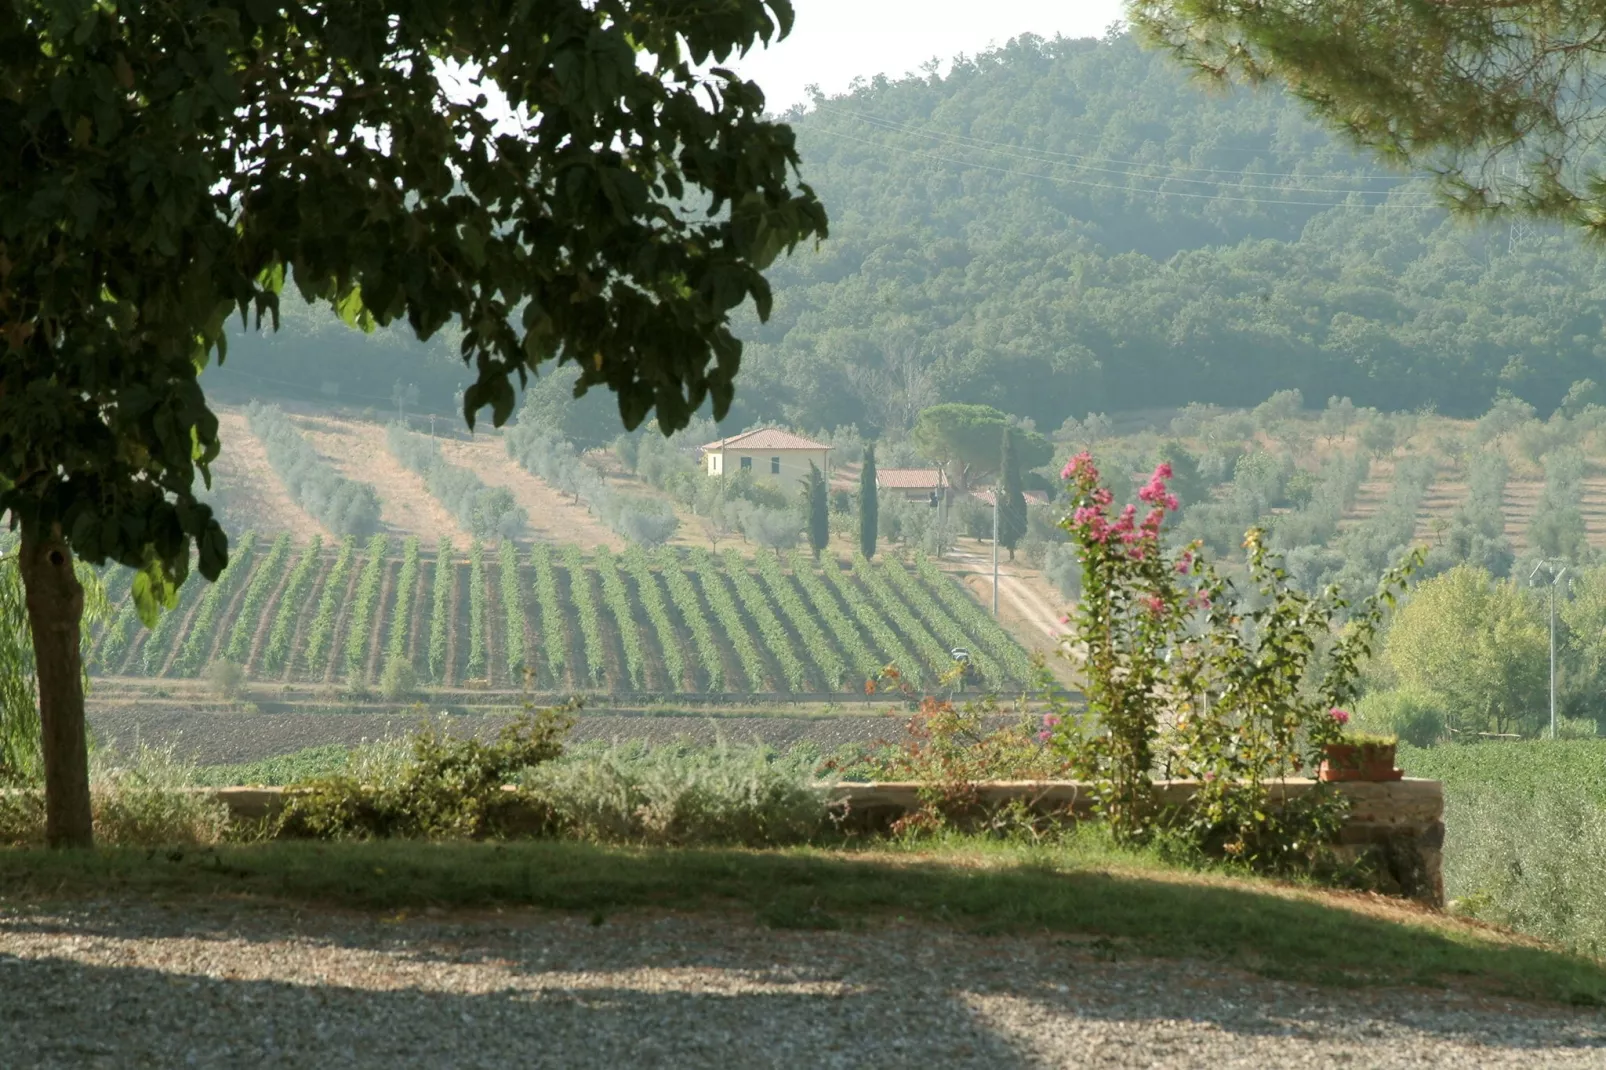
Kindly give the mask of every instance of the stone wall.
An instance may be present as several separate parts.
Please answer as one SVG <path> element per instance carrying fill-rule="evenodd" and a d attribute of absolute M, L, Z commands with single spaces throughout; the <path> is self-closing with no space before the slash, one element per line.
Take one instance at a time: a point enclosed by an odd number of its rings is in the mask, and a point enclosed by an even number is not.
<path fill-rule="evenodd" d="M 1443 790 L 1440 781 L 1404 779 L 1390 782 L 1349 782 L 1330 785 L 1349 799 L 1351 809 L 1334 845 L 1341 860 L 1365 861 L 1375 869 L 1382 890 L 1442 907 Z M 860 832 L 885 832 L 897 819 L 920 807 L 920 784 L 911 781 L 822 785 L 820 790 L 843 807 L 845 827 Z M 990 812 L 1019 800 L 1035 813 L 1083 818 L 1089 815 L 1091 800 L 1088 784 L 1063 781 L 1041 782 L 991 782 L 974 785 L 977 809 Z M 283 804 L 282 788 L 216 788 L 216 795 L 238 819 L 261 819 L 275 815 Z M 1156 785 L 1161 804 L 1184 807 L 1197 791 L 1197 781 L 1165 781 Z M 1313 780 L 1294 779 L 1269 785 L 1274 800 L 1301 795 L 1317 786 Z"/>
<path fill-rule="evenodd" d="M 1434 780 L 1404 779 L 1390 782 L 1348 782 L 1329 785 L 1348 798 L 1351 810 L 1335 844 L 1340 860 L 1356 862 L 1364 859 L 1377 868 L 1383 890 L 1442 907 L 1443 785 Z M 994 782 L 975 785 L 976 807 L 985 813 L 1019 801 L 1036 813 L 1087 817 L 1092 807 L 1089 784 L 1052 780 L 1048 782 Z M 833 797 L 845 804 L 847 826 L 860 831 L 885 831 L 895 820 L 920 807 L 920 783 L 843 784 L 831 789 Z M 1157 782 L 1159 801 L 1166 806 L 1186 806 L 1198 789 L 1197 781 Z M 1307 779 L 1293 779 L 1269 785 L 1274 801 L 1311 792 L 1317 782 Z"/>

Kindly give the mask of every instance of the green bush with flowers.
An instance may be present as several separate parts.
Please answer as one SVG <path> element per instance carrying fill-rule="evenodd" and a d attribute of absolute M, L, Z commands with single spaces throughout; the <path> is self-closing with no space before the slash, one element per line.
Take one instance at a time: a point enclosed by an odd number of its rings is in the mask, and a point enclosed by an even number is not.
<path fill-rule="evenodd" d="M 1248 598 L 1201 556 L 1199 544 L 1167 548 L 1162 527 L 1178 501 L 1167 487 L 1171 467 L 1162 463 L 1138 493 L 1139 503 L 1115 508 L 1114 494 L 1103 482 L 1090 454 L 1073 457 L 1063 472 L 1075 504 L 1062 523 L 1076 546 L 1082 569 L 1082 595 L 1061 653 L 1076 665 L 1087 707 L 1077 716 L 1062 708 L 1045 718 L 1043 736 L 1077 776 L 1094 784 L 1095 804 L 1118 841 L 1137 842 L 1179 833 L 1205 852 L 1276 872 L 1309 867 L 1343 819 L 1343 797 L 1327 789 L 1285 797 L 1271 789 L 1277 781 L 1314 774 L 1326 745 L 1341 741 L 1361 669 L 1386 613 L 1421 558 L 1421 550 L 1385 577 L 1378 590 L 1339 625 L 1350 605 L 1335 586 L 1313 596 L 1293 588 L 1256 528 L 1246 535 Z M 1199 787 L 1190 806 L 1169 813 L 1159 805 L 1154 783 L 1159 778 L 1197 779 Z"/>

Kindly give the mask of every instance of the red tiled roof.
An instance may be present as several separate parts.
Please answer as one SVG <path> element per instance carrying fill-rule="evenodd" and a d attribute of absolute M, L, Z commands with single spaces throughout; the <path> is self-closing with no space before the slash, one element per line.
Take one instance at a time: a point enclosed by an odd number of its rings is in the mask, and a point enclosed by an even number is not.
<path fill-rule="evenodd" d="M 877 470 L 877 487 L 888 489 L 936 489 L 939 483 L 939 470 L 935 468 L 925 469 L 902 469 L 890 468 Z"/>
<path fill-rule="evenodd" d="M 729 448 L 735 448 L 755 450 L 830 450 L 829 446 L 777 428 L 760 428 L 710 443 L 701 447 L 704 452 Z"/>
<path fill-rule="evenodd" d="M 1038 490 L 1022 490 L 1023 498 L 1030 504 L 1045 504 L 1049 501 L 1046 493 Z M 972 491 L 972 496 L 990 507 L 993 502 L 993 488 L 981 488 Z"/>

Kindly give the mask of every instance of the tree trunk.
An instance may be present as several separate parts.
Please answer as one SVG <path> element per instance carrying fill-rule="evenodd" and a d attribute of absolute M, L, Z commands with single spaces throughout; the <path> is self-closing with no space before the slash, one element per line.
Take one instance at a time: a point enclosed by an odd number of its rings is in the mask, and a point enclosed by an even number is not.
<path fill-rule="evenodd" d="M 75 575 L 72 553 L 58 526 L 44 533 L 25 520 L 19 561 L 35 655 L 44 760 L 47 844 L 52 847 L 92 847 L 93 833 L 89 786 L 81 650 L 81 625 L 85 594 Z"/>

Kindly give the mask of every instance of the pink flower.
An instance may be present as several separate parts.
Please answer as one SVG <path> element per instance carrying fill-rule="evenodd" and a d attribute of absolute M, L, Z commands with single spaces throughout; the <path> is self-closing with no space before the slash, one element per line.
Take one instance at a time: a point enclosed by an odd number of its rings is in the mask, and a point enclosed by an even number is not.
<path fill-rule="evenodd" d="M 1163 600 L 1158 595 L 1150 595 L 1143 600 L 1145 607 L 1151 616 L 1158 618 L 1164 613 L 1165 607 Z"/>
<path fill-rule="evenodd" d="M 1098 478 L 1098 472 L 1094 464 L 1090 453 L 1084 451 L 1070 458 L 1062 472 L 1062 479 L 1069 480 L 1075 478 L 1091 483 L 1096 482 Z"/>
<path fill-rule="evenodd" d="M 1156 481 L 1165 480 L 1169 480 L 1173 475 L 1173 470 L 1171 466 L 1168 462 L 1161 462 L 1156 468 L 1151 478 Z"/>
<path fill-rule="evenodd" d="M 1047 729 L 1043 729 L 1037 733 L 1036 739 L 1041 743 L 1048 743 L 1052 737 L 1052 733 Z"/>
<path fill-rule="evenodd" d="M 1185 550 L 1181 555 L 1176 566 L 1176 572 L 1179 574 L 1186 574 L 1191 571 L 1193 563 L 1193 554 L 1191 550 Z"/>
<path fill-rule="evenodd" d="M 1058 726 L 1061 722 L 1062 718 L 1056 714 L 1045 714 L 1042 719 L 1042 723 L 1045 728 L 1052 728 Z"/>
<path fill-rule="evenodd" d="M 1202 774 L 1202 779 L 1207 782 L 1215 780 L 1215 772 L 1207 771 Z"/>
<path fill-rule="evenodd" d="M 1113 501 L 1113 493 L 1105 487 L 1099 487 L 1092 492 L 1091 497 L 1096 504 L 1102 506 L 1109 506 Z"/>
<path fill-rule="evenodd" d="M 1346 711 L 1337 707 L 1333 707 L 1328 711 L 1331 718 L 1340 725 L 1346 725 L 1350 719 L 1350 714 Z"/>
<path fill-rule="evenodd" d="M 1164 498 L 1164 504 L 1169 511 L 1176 511 L 1179 507 L 1179 499 L 1173 494 L 1167 493 Z"/>

